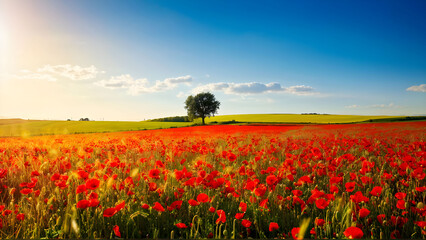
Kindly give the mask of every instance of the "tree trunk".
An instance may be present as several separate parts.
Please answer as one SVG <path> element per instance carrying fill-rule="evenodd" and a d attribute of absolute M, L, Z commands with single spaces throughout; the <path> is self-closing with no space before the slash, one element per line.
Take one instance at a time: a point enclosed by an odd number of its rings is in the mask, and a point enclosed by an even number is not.
<path fill-rule="evenodd" d="M 205 117 L 202 117 L 202 125 L 205 125 Z"/>

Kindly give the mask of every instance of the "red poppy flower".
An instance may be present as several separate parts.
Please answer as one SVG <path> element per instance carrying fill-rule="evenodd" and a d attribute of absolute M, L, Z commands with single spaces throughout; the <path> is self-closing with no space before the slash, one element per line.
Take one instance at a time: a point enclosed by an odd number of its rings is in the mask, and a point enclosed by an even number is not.
<path fill-rule="evenodd" d="M 239 171 L 239 175 L 243 176 L 244 174 L 245 176 L 246 170 L 244 165 L 242 165 L 239 170 L 238 173 Z"/>
<path fill-rule="evenodd" d="M 415 221 L 414 223 L 421 228 L 425 228 L 426 226 L 426 221 Z"/>
<path fill-rule="evenodd" d="M 317 208 L 321 209 L 325 209 L 329 204 L 330 201 L 325 200 L 327 199 L 321 198 L 317 198 L 319 199 L 316 199 L 315 203 L 317 207 Z"/>
<path fill-rule="evenodd" d="M 160 175 L 160 170 L 158 169 L 151 169 L 149 172 L 149 177 L 156 179 L 159 179 L 160 178 L 159 173 Z"/>
<path fill-rule="evenodd" d="M 217 210 L 217 213 L 219 217 L 218 218 L 216 221 L 216 224 L 223 223 L 227 222 L 226 221 L 226 215 L 224 211 L 222 210 Z"/>
<path fill-rule="evenodd" d="M 271 222 L 269 226 L 269 231 L 272 232 L 279 229 L 279 225 L 275 222 Z"/>
<path fill-rule="evenodd" d="M 359 211 L 359 216 L 360 218 L 364 218 L 370 214 L 370 211 L 369 210 L 365 208 L 361 208 Z"/>
<path fill-rule="evenodd" d="M 142 205 L 142 208 L 145 209 L 149 209 L 149 205 L 145 203 L 145 204 Z"/>
<path fill-rule="evenodd" d="M 377 197 L 381 194 L 382 190 L 382 187 L 378 186 L 375 186 L 370 192 L 370 194 Z"/>
<path fill-rule="evenodd" d="M 242 220 L 242 225 L 247 228 L 249 228 L 251 226 L 252 222 L 246 219 Z"/>
<path fill-rule="evenodd" d="M 101 202 L 97 199 L 90 199 L 89 202 L 89 206 L 92 207 L 97 207 L 100 203 Z"/>
<path fill-rule="evenodd" d="M 119 226 L 117 225 L 116 224 L 113 228 L 114 233 L 117 237 L 121 237 L 121 234 L 119 230 Z"/>
<path fill-rule="evenodd" d="M 31 177 L 39 176 L 41 174 L 36 170 L 31 172 Z"/>
<path fill-rule="evenodd" d="M 27 184 L 27 188 L 34 188 L 36 186 L 37 180 L 36 178 L 36 181 L 33 181 Z"/>
<path fill-rule="evenodd" d="M 345 185 L 346 191 L 349 192 L 353 192 L 355 188 L 356 183 L 354 182 L 347 182 Z"/>
<path fill-rule="evenodd" d="M 89 175 L 90 174 L 85 171 L 81 170 L 79 170 L 78 172 L 77 170 L 78 177 L 83 179 L 87 179 Z"/>
<path fill-rule="evenodd" d="M 89 196 L 88 195 L 88 199 L 98 199 L 99 195 L 95 192 L 91 192 Z"/>
<path fill-rule="evenodd" d="M 240 202 L 239 206 L 239 210 L 242 212 L 246 212 L 247 208 L 247 204 L 243 202 Z"/>
<path fill-rule="evenodd" d="M 300 177 L 298 181 L 299 182 L 303 184 L 304 183 L 313 183 L 312 178 L 311 180 L 310 176 L 306 175 L 301 177 Z"/>
<path fill-rule="evenodd" d="M 87 191 L 86 189 L 86 185 L 84 184 L 77 186 L 76 193 L 77 194 Z"/>
<path fill-rule="evenodd" d="M 244 213 L 236 213 L 235 218 L 238 219 L 242 219 L 244 217 Z"/>
<path fill-rule="evenodd" d="M 397 230 L 395 230 L 391 232 L 391 239 L 397 239 L 401 238 L 401 235 L 399 231 Z"/>
<path fill-rule="evenodd" d="M 155 191 L 157 188 L 157 184 L 155 182 L 151 182 L 150 184 L 149 182 L 149 191 Z"/>
<path fill-rule="evenodd" d="M 98 179 L 92 178 L 93 179 L 88 179 L 86 182 L 86 188 L 89 189 L 94 190 L 98 188 L 100 184 L 100 181 Z"/>
<path fill-rule="evenodd" d="M 58 173 L 54 173 L 51 178 L 51 181 L 55 181 L 59 180 L 61 175 Z"/>
<path fill-rule="evenodd" d="M 22 212 L 20 215 L 19 213 L 16 217 L 17 220 L 22 221 L 25 219 L 25 216 Z"/>
<path fill-rule="evenodd" d="M 321 227 L 325 224 L 325 220 L 323 219 L 318 218 L 316 219 L 315 220 L 315 225 L 316 225 L 320 227 Z"/>
<path fill-rule="evenodd" d="M 362 238 L 364 234 L 363 235 L 363 231 L 360 228 L 356 227 L 350 227 L 348 228 L 343 232 L 346 237 L 350 239 L 358 239 Z"/>
<path fill-rule="evenodd" d="M 262 197 L 265 193 L 267 189 L 265 185 L 261 184 L 255 189 L 255 194 L 260 197 Z"/>
<path fill-rule="evenodd" d="M 27 195 L 33 192 L 33 190 L 29 188 L 24 188 L 26 189 L 22 189 L 20 192 L 25 195 Z"/>
<path fill-rule="evenodd" d="M 181 208 L 183 201 L 181 200 L 177 200 L 179 201 L 175 201 L 169 206 L 173 209 L 181 210 L 179 209 Z"/>
<path fill-rule="evenodd" d="M 403 200 L 398 200 L 397 203 L 396 207 L 399 209 L 403 210 L 406 209 L 405 205 L 405 201 Z"/>
<path fill-rule="evenodd" d="M 291 231 L 291 232 L 293 239 L 301 239 L 298 235 L 300 231 L 300 228 L 298 227 L 294 227 Z"/>
<path fill-rule="evenodd" d="M 165 210 L 164 208 L 160 203 L 156 202 L 155 202 L 153 207 L 152 208 L 157 211 L 160 212 L 166 211 Z"/>
<path fill-rule="evenodd" d="M 187 225 L 183 223 L 177 223 L 176 226 L 181 229 L 183 228 L 187 228 Z"/>
<path fill-rule="evenodd" d="M 119 211 L 125 207 L 125 201 L 123 201 L 114 207 L 117 209 L 115 210 Z"/>
<path fill-rule="evenodd" d="M 424 173 L 423 168 L 424 167 L 418 167 L 420 168 L 416 168 L 411 174 L 411 175 L 413 178 L 417 178 L 417 180 L 422 180 L 426 177 L 426 173 Z"/>
<path fill-rule="evenodd" d="M 395 194 L 395 197 L 400 200 L 403 200 L 406 196 L 408 194 L 401 192 L 399 192 Z"/>
<path fill-rule="evenodd" d="M 118 212 L 116 208 L 114 207 L 112 208 L 108 208 L 104 210 L 103 215 L 105 217 L 111 217 L 117 213 Z"/>
<path fill-rule="evenodd" d="M 232 162 L 236 160 L 237 156 L 236 155 L 232 153 L 228 153 L 228 157 L 227 155 L 228 160 Z"/>
<path fill-rule="evenodd" d="M 77 208 L 83 209 L 87 209 L 85 208 L 89 207 L 90 203 L 88 200 L 82 199 L 84 200 L 79 200 L 81 201 L 77 202 Z"/>
<path fill-rule="evenodd" d="M 300 190 L 296 189 L 297 190 L 292 190 L 293 195 L 296 196 L 300 196 L 304 193 Z"/>
<path fill-rule="evenodd" d="M 339 192 L 339 188 L 337 186 L 333 185 L 331 185 L 330 188 L 330 192 L 333 193 L 338 193 Z"/>
<path fill-rule="evenodd" d="M 269 199 L 267 198 L 263 200 L 261 202 L 260 200 L 259 206 L 263 208 L 268 209 L 268 204 L 267 206 Z"/>
<path fill-rule="evenodd" d="M 191 200 L 188 200 L 188 203 L 192 206 L 198 206 L 200 203 L 193 199 L 189 199 Z"/>
<path fill-rule="evenodd" d="M 5 210 L 2 214 L 4 216 L 10 215 L 12 212 L 12 211 L 8 209 L 9 210 Z"/>
<path fill-rule="evenodd" d="M 199 202 L 203 202 L 204 203 L 209 201 L 209 199 L 208 195 L 204 193 L 200 193 L 197 197 L 197 201 Z"/>
<path fill-rule="evenodd" d="M 210 207 L 209 210 L 212 214 L 213 213 L 217 210 L 213 207 Z"/>
<path fill-rule="evenodd" d="M 268 177 L 267 175 L 266 181 L 269 186 L 274 186 L 277 182 L 278 184 L 278 178 L 274 175 L 269 175 Z"/>
<path fill-rule="evenodd" d="M 377 221 L 378 219 L 379 223 L 383 225 L 383 221 L 384 221 L 386 217 L 385 214 L 381 214 L 377 216 Z"/>

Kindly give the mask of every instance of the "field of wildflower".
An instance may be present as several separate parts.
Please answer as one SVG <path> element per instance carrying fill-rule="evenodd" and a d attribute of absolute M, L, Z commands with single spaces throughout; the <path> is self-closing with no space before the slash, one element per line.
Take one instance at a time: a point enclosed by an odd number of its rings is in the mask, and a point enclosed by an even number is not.
<path fill-rule="evenodd" d="M 426 156 L 426 121 L 415 122 L 303 126 L 208 126 L 134 132 L 58 135 L 23 138 L 0 138 L 0 238 L 237 238 L 407 238 L 426 239 L 426 182 L 425 178 Z"/>

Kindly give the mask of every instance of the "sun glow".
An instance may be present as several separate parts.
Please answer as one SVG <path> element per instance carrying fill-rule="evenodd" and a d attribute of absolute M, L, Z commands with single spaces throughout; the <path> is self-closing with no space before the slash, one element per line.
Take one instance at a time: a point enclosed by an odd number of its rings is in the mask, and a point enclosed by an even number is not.
<path fill-rule="evenodd" d="M 0 61 L 1 67 L 3 67 L 7 60 L 9 44 L 8 38 L 8 34 L 5 27 L 3 25 L 5 24 L 0 23 L 0 56 L 1 54 Z"/>

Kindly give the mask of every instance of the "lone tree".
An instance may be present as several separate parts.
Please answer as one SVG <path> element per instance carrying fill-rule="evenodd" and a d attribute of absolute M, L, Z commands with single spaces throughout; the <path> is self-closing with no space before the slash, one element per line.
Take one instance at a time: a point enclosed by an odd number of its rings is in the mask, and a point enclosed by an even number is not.
<path fill-rule="evenodd" d="M 202 92 L 204 93 L 200 93 L 195 96 L 190 96 L 186 99 L 185 104 L 185 109 L 187 109 L 188 117 L 192 120 L 199 117 L 202 119 L 202 124 L 205 125 L 205 117 L 207 117 L 214 116 L 219 108 L 220 104 L 220 102 L 216 100 L 214 95 L 212 93 L 206 92 L 207 93 Z"/>

